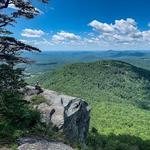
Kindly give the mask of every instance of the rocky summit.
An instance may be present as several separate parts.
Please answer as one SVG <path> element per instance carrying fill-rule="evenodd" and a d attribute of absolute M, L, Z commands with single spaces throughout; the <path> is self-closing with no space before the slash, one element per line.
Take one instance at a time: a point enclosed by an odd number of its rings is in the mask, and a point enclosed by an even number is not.
<path fill-rule="evenodd" d="M 40 96 L 44 99 L 41 104 L 36 104 L 33 106 L 39 110 L 41 114 L 41 122 L 46 123 L 46 124 L 54 127 L 57 131 L 62 132 L 63 132 L 69 141 L 74 142 L 79 142 L 84 144 L 86 141 L 89 127 L 90 117 L 90 108 L 87 102 L 79 98 L 74 97 L 58 93 L 57 92 L 45 89 L 42 89 L 42 90 L 41 94 L 35 87 L 29 86 L 27 86 L 24 92 L 26 93 L 26 99 L 27 101 L 31 101 L 34 95 Z"/>

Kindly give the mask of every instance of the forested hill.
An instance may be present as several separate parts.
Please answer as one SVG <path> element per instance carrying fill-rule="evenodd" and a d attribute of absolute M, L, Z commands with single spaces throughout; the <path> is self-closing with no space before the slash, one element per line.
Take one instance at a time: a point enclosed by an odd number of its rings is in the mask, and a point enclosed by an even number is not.
<path fill-rule="evenodd" d="M 61 69 L 51 73 L 46 73 L 33 79 L 35 80 L 39 80 L 44 87 L 51 89 L 69 94 L 76 96 L 82 97 L 90 101 L 110 101 L 130 103 L 135 104 L 145 109 L 149 109 L 150 97 L 150 72 L 146 70 L 139 68 L 124 62 L 111 60 L 105 61 L 99 61 L 92 63 L 80 63 L 68 65 Z"/>
<path fill-rule="evenodd" d="M 62 92 L 66 94 L 75 96 L 80 97 L 88 101 L 91 106 L 91 114 L 90 129 L 95 128 L 99 132 L 94 135 L 90 132 L 89 136 L 89 140 L 88 144 L 91 149 L 99 149 L 100 147 L 106 149 L 116 149 L 127 150 L 134 149 L 135 146 L 140 150 L 150 150 L 150 84 L 150 72 L 146 70 L 138 68 L 130 64 L 119 61 L 108 61 L 99 61 L 92 63 L 81 63 L 69 65 L 62 68 L 54 72 L 48 72 L 36 77 L 30 79 L 30 83 L 34 83 L 38 80 L 43 87 L 57 91 Z"/>

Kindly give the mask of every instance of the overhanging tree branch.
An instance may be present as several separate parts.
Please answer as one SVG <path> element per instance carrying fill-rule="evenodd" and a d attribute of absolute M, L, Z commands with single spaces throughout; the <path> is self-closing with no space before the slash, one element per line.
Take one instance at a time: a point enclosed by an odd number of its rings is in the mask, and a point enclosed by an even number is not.
<path fill-rule="evenodd" d="M 2 9 L 7 8 L 9 4 L 9 0 L 1 0 L 0 5 L 0 9 Z"/>

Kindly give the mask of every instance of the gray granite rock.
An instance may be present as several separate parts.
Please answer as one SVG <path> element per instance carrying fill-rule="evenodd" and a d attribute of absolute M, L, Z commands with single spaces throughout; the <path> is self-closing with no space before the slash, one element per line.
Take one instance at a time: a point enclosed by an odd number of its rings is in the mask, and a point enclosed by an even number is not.
<path fill-rule="evenodd" d="M 40 111 L 41 115 L 41 120 L 42 122 L 47 124 L 48 125 L 52 125 L 56 129 L 61 132 L 64 132 L 67 138 L 72 142 L 78 142 L 85 143 L 87 138 L 88 128 L 89 130 L 90 113 L 90 109 L 88 103 L 83 100 L 79 98 L 74 97 L 58 93 L 50 90 L 44 89 L 43 88 L 43 93 L 41 93 L 41 94 L 46 101 L 45 103 L 42 103 L 36 106 L 33 107 L 35 107 Z M 34 91 L 34 87 L 27 87 L 27 93 L 26 98 L 29 102 L 34 94 L 38 92 L 36 91 Z M 31 88 L 31 93 L 30 91 Z"/>
<path fill-rule="evenodd" d="M 60 142 L 49 141 L 47 140 L 32 138 L 29 137 L 27 138 L 28 137 L 19 139 L 20 145 L 18 148 L 18 150 L 72 150 L 74 149 L 69 146 Z"/>

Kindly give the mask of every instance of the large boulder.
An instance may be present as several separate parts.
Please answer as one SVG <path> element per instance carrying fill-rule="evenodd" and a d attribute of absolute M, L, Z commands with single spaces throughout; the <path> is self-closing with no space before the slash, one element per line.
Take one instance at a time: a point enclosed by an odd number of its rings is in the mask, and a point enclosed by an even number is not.
<path fill-rule="evenodd" d="M 38 95 L 42 96 L 42 97 L 47 100 L 44 102 L 33 107 L 35 107 L 40 111 L 41 115 L 41 120 L 42 122 L 52 126 L 57 130 L 64 133 L 68 139 L 72 142 L 76 142 L 85 143 L 86 141 L 89 127 L 90 115 L 90 109 L 88 103 L 83 100 L 82 99 L 62 94 L 52 91 L 43 88 L 43 92 Z M 27 91 L 26 99 L 29 101 L 32 99 L 33 95 L 39 93 L 35 90 L 34 92 L 34 87 L 29 87 L 28 85 L 27 89 L 28 93 Z M 31 93 L 30 91 L 31 88 Z"/>

